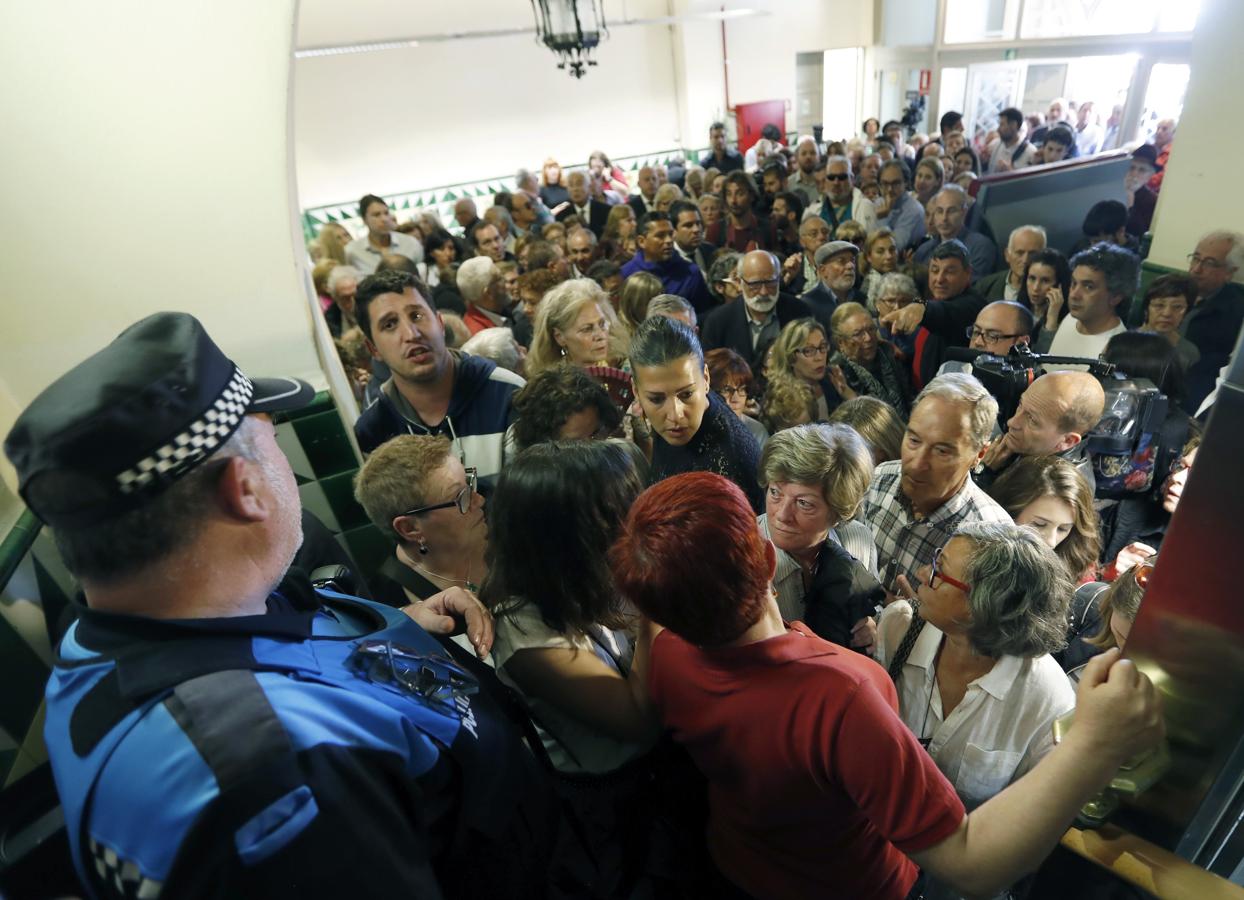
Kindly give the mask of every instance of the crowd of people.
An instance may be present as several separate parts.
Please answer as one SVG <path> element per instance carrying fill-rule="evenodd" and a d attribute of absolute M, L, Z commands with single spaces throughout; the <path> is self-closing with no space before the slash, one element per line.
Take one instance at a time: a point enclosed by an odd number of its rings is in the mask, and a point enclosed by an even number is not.
<path fill-rule="evenodd" d="M 1127 328 L 1141 264 L 1129 241 L 1174 137 L 1133 150 L 1126 207 L 1096 209 L 1073 256 L 1048 246 L 1042 221 L 1016 227 L 1001 246 L 966 226 L 973 178 L 1101 151 L 1118 137 L 1094 132 L 1081 104 L 1078 124 L 1002 110 L 996 135 L 970 142 L 951 112 L 933 140 L 869 119 L 860 137 L 827 145 L 770 133 L 745 155 L 730 147 L 719 122 L 699 163 L 640 168 L 635 184 L 600 151 L 572 172 L 551 158 L 484 209 L 460 199 L 452 233 L 429 215 L 399 226 L 382 197 L 361 199 L 362 236 L 326 224 L 312 248 L 325 321 L 364 409 L 354 428 L 364 458 L 354 496 L 394 550 L 376 570 L 354 572 L 363 601 L 305 578 L 332 555 L 297 547 L 308 522 L 267 418 L 307 393 L 240 374 L 191 317 L 165 313 L 138 324 L 40 396 L 5 441 L 29 506 L 49 524 L 89 606 L 68 636 L 49 692 L 48 737 L 82 878 L 109 897 L 149 879 L 177 896 L 198 894 L 205 853 L 224 893 L 412 892 L 418 896 L 939 897 L 1004 892 L 1041 864 L 1081 804 L 1163 729 L 1152 685 L 1120 654 L 1196 457 L 1205 413 L 1244 319 L 1244 234 L 1215 229 L 1191 248 L 1188 271 L 1155 279 Z M 1107 496 L 1091 439 L 1115 386 L 1081 364 L 1049 365 L 1016 397 L 992 395 L 983 360 L 1021 347 L 1113 365 L 1120 376 L 1149 381 L 1172 401 L 1143 486 Z M 103 384 L 178 381 L 155 418 L 85 407 Z M 177 744 L 158 776 L 191 784 L 183 805 L 136 802 L 124 779 Z M 96 454 L 91 422 L 106 416 L 109 439 L 140 429 L 117 453 Z M 177 677 L 126 680 L 158 657 Z M 1051 725 L 1075 709 L 1075 726 L 1057 747 Z M 83 469 L 77 478 L 48 477 L 57 466 Z M 209 585 L 196 572 L 235 571 Z M 226 725 L 254 739 L 222 741 Z"/>

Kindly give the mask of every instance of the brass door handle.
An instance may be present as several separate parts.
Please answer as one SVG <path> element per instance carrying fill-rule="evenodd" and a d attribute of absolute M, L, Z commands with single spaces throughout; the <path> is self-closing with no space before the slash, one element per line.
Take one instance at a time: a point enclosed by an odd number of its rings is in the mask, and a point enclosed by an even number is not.
<path fill-rule="evenodd" d="M 1077 818 L 1077 825 L 1083 828 L 1095 829 L 1101 827 L 1118 807 L 1121 796 L 1134 798 L 1150 788 L 1160 780 L 1170 768 L 1171 759 L 1167 743 L 1164 738 L 1158 745 L 1134 757 L 1121 766 L 1104 789 L 1083 805 Z M 1074 711 L 1055 720 L 1052 726 L 1054 744 L 1060 743 L 1074 723 Z"/>

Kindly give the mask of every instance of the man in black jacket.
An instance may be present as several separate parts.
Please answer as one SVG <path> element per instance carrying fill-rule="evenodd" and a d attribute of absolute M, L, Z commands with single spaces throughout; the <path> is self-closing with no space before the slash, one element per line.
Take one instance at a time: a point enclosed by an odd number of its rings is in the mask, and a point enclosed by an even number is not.
<path fill-rule="evenodd" d="M 705 318 L 701 328 L 702 341 L 706 350 L 725 347 L 735 351 L 748 361 L 755 375 L 761 375 L 768 349 L 786 324 L 792 320 L 813 315 L 811 307 L 797 298 L 779 291 L 781 265 L 773 253 L 760 249 L 745 254 L 740 261 L 738 272 L 741 294 L 739 298 L 714 310 Z"/>
<path fill-rule="evenodd" d="M 602 236 L 609 215 L 610 207 L 607 203 L 590 197 L 588 180 L 586 174 L 580 171 L 570 172 L 567 178 L 567 187 L 570 199 L 568 205 L 557 214 L 557 220 L 562 221 L 577 215 L 598 239 Z"/>
<path fill-rule="evenodd" d="M 917 338 L 916 349 L 911 361 L 913 380 L 918 385 L 928 384 L 942 362 L 945 347 L 965 347 L 968 342 L 967 334 L 986 301 L 971 289 L 972 271 L 966 247 L 957 239 L 944 240 L 933 251 L 929 260 L 929 300 L 914 302 L 881 318 L 881 324 L 889 327 L 892 333 L 907 334 L 924 330 Z"/>
<path fill-rule="evenodd" d="M 1189 273 L 1196 285 L 1198 295 L 1192 308 L 1181 323 L 1180 330 L 1200 351 L 1200 359 L 1188 371 L 1186 410 L 1194 413 L 1214 385 L 1218 372 L 1227 362 L 1233 350 L 1244 319 L 1244 287 L 1231 281 L 1241 268 L 1241 257 L 1244 253 L 1244 234 L 1228 231 L 1214 231 L 1202 238 L 1189 258 Z"/>

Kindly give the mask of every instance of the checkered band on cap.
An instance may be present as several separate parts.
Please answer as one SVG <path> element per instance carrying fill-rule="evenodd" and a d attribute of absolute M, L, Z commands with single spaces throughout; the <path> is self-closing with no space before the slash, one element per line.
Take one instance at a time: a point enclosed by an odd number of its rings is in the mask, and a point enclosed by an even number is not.
<path fill-rule="evenodd" d="M 213 405 L 202 417 L 191 423 L 187 429 L 132 467 L 120 473 L 117 480 L 121 493 L 130 494 L 176 479 L 216 450 L 234 433 L 248 409 L 253 392 L 252 382 L 236 366 L 233 376 Z"/>

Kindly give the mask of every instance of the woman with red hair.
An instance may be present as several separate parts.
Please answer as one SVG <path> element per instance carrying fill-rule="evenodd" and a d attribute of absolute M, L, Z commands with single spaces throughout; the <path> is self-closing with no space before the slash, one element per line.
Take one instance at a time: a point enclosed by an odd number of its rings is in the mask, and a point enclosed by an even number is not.
<path fill-rule="evenodd" d="M 784 624 L 770 583 L 777 563 L 773 546 L 760 536 L 748 501 L 737 485 L 714 473 L 696 472 L 671 477 L 647 489 L 634 504 L 610 556 L 616 586 L 641 613 L 663 628 L 650 646 L 648 693 L 675 740 L 684 745 L 709 782 L 708 848 L 724 879 L 710 893 L 722 897 L 804 898 L 808 896 L 898 899 L 921 896 L 924 869 L 960 892 L 994 894 L 1037 866 L 1056 843 L 1082 803 L 1109 781 L 1120 764 L 1161 736 L 1161 719 L 1151 683 L 1113 650 L 1090 663 L 1080 687 L 1075 728 L 1033 771 L 968 815 L 953 788 L 898 716 L 895 687 L 877 663 L 815 636 L 799 622 Z"/>

